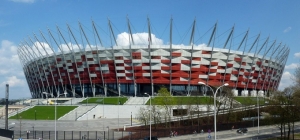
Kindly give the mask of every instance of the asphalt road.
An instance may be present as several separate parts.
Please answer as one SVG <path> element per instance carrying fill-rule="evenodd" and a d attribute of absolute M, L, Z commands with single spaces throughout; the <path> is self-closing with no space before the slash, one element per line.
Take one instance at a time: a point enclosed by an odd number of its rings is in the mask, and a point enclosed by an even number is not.
<path fill-rule="evenodd" d="M 258 127 L 254 127 L 248 128 L 248 133 L 242 134 L 240 134 L 236 133 L 236 129 L 234 130 L 218 131 L 217 134 L 217 139 L 220 140 L 260 140 L 267 139 L 273 137 L 280 136 L 280 130 L 277 126 L 273 125 L 271 126 L 260 126 L 259 129 L 259 134 L 258 131 Z M 212 140 L 214 139 L 214 132 L 210 133 L 210 139 L 209 139 L 209 134 L 207 133 L 199 134 L 184 135 L 180 136 L 172 137 L 159 138 L 159 140 L 210 140 L 211 139 Z M 296 132 L 300 132 L 300 123 L 296 123 L 298 124 L 295 124 L 295 128 Z"/>

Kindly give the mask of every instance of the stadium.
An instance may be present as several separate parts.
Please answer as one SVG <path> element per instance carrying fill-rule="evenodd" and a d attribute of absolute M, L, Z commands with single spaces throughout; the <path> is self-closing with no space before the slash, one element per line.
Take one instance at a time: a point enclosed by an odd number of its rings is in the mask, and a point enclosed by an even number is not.
<path fill-rule="evenodd" d="M 251 37 L 248 30 L 235 36 L 236 29 L 233 27 L 219 34 L 218 25 L 214 24 L 205 34 L 197 35 L 196 20 L 192 22 L 189 32 L 181 34 L 186 34 L 186 44 L 175 43 L 173 36 L 173 20 L 171 19 L 168 28 L 169 32 L 167 37 L 168 43 L 165 44 L 153 34 L 154 29 L 148 17 L 146 23 L 146 32 L 140 31 L 133 33 L 131 22 L 127 18 L 127 32 L 121 32 L 116 36 L 113 24 L 108 19 L 108 31 L 102 34 L 99 26 L 93 21 L 89 28 L 79 23 L 79 28 L 75 29 L 67 24 L 66 30 L 59 27 L 53 30 L 48 29 L 46 32 L 40 32 L 21 42 L 18 48 L 18 53 L 29 88 L 33 98 L 42 98 L 44 92 L 50 93 L 54 98 L 63 93 L 70 97 L 121 96 L 119 95 L 132 96 L 155 95 L 162 86 L 167 87 L 171 95 L 203 95 L 209 90 L 208 86 L 215 87 L 228 83 L 235 96 L 248 96 L 265 95 L 268 91 L 277 89 L 282 76 L 289 52 L 289 48 L 285 45 L 267 37 L 263 37 L 259 34 Z M 198 40 L 206 40 L 201 42 Z M 105 41 L 108 42 L 105 46 Z"/>

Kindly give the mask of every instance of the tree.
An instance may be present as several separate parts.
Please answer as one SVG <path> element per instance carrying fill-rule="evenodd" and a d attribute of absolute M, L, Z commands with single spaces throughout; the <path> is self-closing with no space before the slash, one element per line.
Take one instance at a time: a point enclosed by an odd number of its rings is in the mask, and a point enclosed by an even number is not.
<path fill-rule="evenodd" d="M 292 107 L 292 120 L 293 118 L 292 122 L 293 121 L 292 128 L 293 140 L 294 138 L 294 123 L 300 119 L 299 117 L 300 113 L 299 114 L 300 106 L 300 102 L 299 104 L 300 96 L 300 88 L 296 86 L 293 87 L 293 92 L 291 97 L 291 101 L 293 106 Z"/>
<path fill-rule="evenodd" d="M 276 91 L 274 92 L 271 100 L 270 101 L 271 105 L 269 111 L 270 115 L 270 119 L 272 119 L 274 124 L 275 123 L 279 124 L 279 128 L 281 132 L 281 139 L 290 139 L 291 131 L 294 140 L 294 123 L 299 120 L 299 114 L 300 104 L 298 103 L 300 98 L 300 89 L 294 86 L 293 86 L 285 88 L 283 91 Z"/>
<path fill-rule="evenodd" d="M 225 112 L 224 112 L 226 108 L 228 108 L 229 105 L 229 108 L 232 108 L 233 96 L 232 89 L 228 87 L 223 87 L 220 89 L 220 93 L 216 93 L 220 95 L 219 96 L 218 95 L 216 100 L 219 102 L 216 102 L 216 106 L 217 110 L 216 115 L 218 116 L 220 110 L 223 110 L 223 114 L 225 114 Z M 221 119 L 221 120 L 226 121 L 225 119 Z"/>
<path fill-rule="evenodd" d="M 170 124 L 172 112 L 173 104 L 174 106 L 176 102 L 175 98 L 172 97 L 170 93 L 167 89 L 166 87 L 161 87 L 158 91 L 158 96 L 161 98 L 157 98 L 157 104 L 161 105 L 159 107 L 163 108 L 164 112 L 163 114 L 165 115 L 165 119 L 166 127 L 170 127 Z"/>
<path fill-rule="evenodd" d="M 200 124 L 201 122 L 202 124 L 202 118 L 201 120 L 200 113 L 202 113 L 203 112 L 201 104 L 201 98 L 198 96 L 197 96 L 192 99 L 196 101 L 192 101 L 196 103 L 196 105 L 192 105 L 190 104 L 188 105 L 190 118 L 192 120 L 194 120 L 192 119 L 195 114 L 197 114 L 197 127 L 198 125 L 197 129 L 198 133 L 200 130 L 199 128 Z M 192 121 L 192 125 L 193 125 L 193 121 Z"/>
<path fill-rule="evenodd" d="M 293 80 L 295 81 L 296 85 L 300 86 L 300 66 L 298 65 L 295 71 L 294 75 L 294 79 Z"/>
<path fill-rule="evenodd" d="M 283 109 L 285 100 L 283 91 L 274 91 L 273 93 L 272 100 L 271 98 L 270 103 L 271 105 L 269 110 L 270 116 L 270 118 L 268 118 L 274 122 L 272 123 L 279 124 L 278 127 L 280 129 L 281 137 L 282 140 L 285 133 L 286 117 L 286 110 Z"/>
<path fill-rule="evenodd" d="M 138 112 L 137 117 L 137 119 L 143 123 L 144 123 L 145 127 L 149 121 L 149 112 L 147 108 L 145 108 L 141 107 Z"/>

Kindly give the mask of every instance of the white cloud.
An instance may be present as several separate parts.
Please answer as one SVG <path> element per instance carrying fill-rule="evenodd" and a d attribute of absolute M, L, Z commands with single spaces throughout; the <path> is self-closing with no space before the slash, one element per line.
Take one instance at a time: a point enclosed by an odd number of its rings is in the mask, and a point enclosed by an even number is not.
<path fill-rule="evenodd" d="M 30 93 L 27 86 L 26 81 L 21 64 L 20 63 L 17 53 L 17 47 L 14 43 L 7 40 L 3 40 L 1 41 L 0 52 L 0 91 L 5 91 L 5 84 L 9 84 L 10 86 L 10 94 L 14 96 L 10 96 L 10 98 L 16 99 L 22 97 L 30 97 Z M 3 93 L 0 92 L 0 97 L 4 97 Z"/>
<path fill-rule="evenodd" d="M 282 76 L 279 86 L 279 88 L 277 89 L 282 90 L 286 87 L 292 86 L 294 84 L 293 77 L 294 76 L 290 73 L 291 72 L 285 71 Z"/>
<path fill-rule="evenodd" d="M 285 69 L 294 69 L 298 67 L 300 65 L 296 63 L 291 63 L 293 64 L 287 65 L 286 64 Z"/>
<path fill-rule="evenodd" d="M 15 76 L 9 76 L 11 77 L 6 77 L 6 80 L 0 84 L 2 86 L 3 86 L 7 84 L 9 84 L 10 87 L 16 87 L 23 86 L 27 86 L 25 81 L 23 80 L 25 79 L 20 79 Z"/>
<path fill-rule="evenodd" d="M 287 28 L 282 32 L 286 33 L 288 32 L 293 28 L 289 27 Z"/>
<path fill-rule="evenodd" d="M 136 34 L 132 34 L 135 46 L 136 45 L 147 45 L 149 44 L 148 39 L 148 33 L 134 33 Z M 129 34 L 125 32 L 122 33 L 118 35 L 117 36 L 117 40 L 116 38 L 118 45 L 119 46 L 129 46 Z M 153 45 L 161 45 L 163 44 L 163 40 L 158 38 L 153 34 L 151 34 L 152 44 Z"/>
<path fill-rule="evenodd" d="M 36 1 L 34 0 L 10 0 L 10 1 L 24 3 L 34 3 Z"/>
<path fill-rule="evenodd" d="M 293 55 L 297 58 L 300 58 L 300 52 L 298 52 Z"/>

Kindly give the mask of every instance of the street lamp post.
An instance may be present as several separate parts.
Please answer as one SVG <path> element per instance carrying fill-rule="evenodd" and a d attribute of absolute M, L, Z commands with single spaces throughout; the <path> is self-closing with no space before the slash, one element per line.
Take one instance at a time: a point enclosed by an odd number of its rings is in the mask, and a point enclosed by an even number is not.
<path fill-rule="evenodd" d="M 259 94 L 257 92 L 257 105 L 258 119 L 258 127 L 257 132 L 259 135 L 259 122 L 260 118 L 259 111 L 259 97 L 258 96 Z"/>
<path fill-rule="evenodd" d="M 149 94 L 145 93 L 145 94 L 149 96 L 150 100 L 150 120 L 149 124 L 150 126 L 149 130 L 150 134 L 150 140 L 151 140 L 151 115 L 152 111 L 151 106 L 151 96 Z"/>
<path fill-rule="evenodd" d="M 123 98 L 124 96 L 119 94 L 118 99 L 117 108 L 118 108 L 117 112 L 118 110 L 118 132 L 119 130 L 119 105 L 121 105 L 120 98 L 120 97 Z"/>
<path fill-rule="evenodd" d="M 227 86 L 230 84 L 226 83 L 225 83 L 217 88 L 215 92 L 213 91 L 213 89 L 208 85 L 202 82 L 198 82 L 198 84 L 207 86 L 208 87 L 212 90 L 210 91 L 214 92 L 214 135 L 214 139 L 216 140 L 216 132 L 217 134 L 216 130 L 217 132 L 216 125 L 216 120 L 217 122 L 216 117 L 216 95 L 218 91 L 221 87 Z"/>
<path fill-rule="evenodd" d="M 120 100 L 119 102 L 120 95 L 118 98 L 118 105 L 117 103 L 118 109 L 118 132 L 119 130 L 119 110 Z"/>
<path fill-rule="evenodd" d="M 107 138 L 108 136 L 108 140 L 109 140 L 109 126 L 107 126 L 108 131 Z"/>
<path fill-rule="evenodd" d="M 21 128 L 22 120 L 22 116 L 20 116 L 19 119 L 20 131 L 20 139 L 21 137 Z"/>
<path fill-rule="evenodd" d="M 32 127 L 33 129 L 32 134 L 33 132 L 33 137 L 35 140 L 35 134 L 34 127 L 34 123 Z"/>
<path fill-rule="evenodd" d="M 65 93 L 61 94 L 58 94 L 55 100 L 55 140 L 57 139 L 57 129 L 56 131 L 57 127 L 56 125 L 57 111 L 57 106 L 56 108 L 57 104 L 56 106 L 58 97 L 64 94 L 67 94 Z"/>

